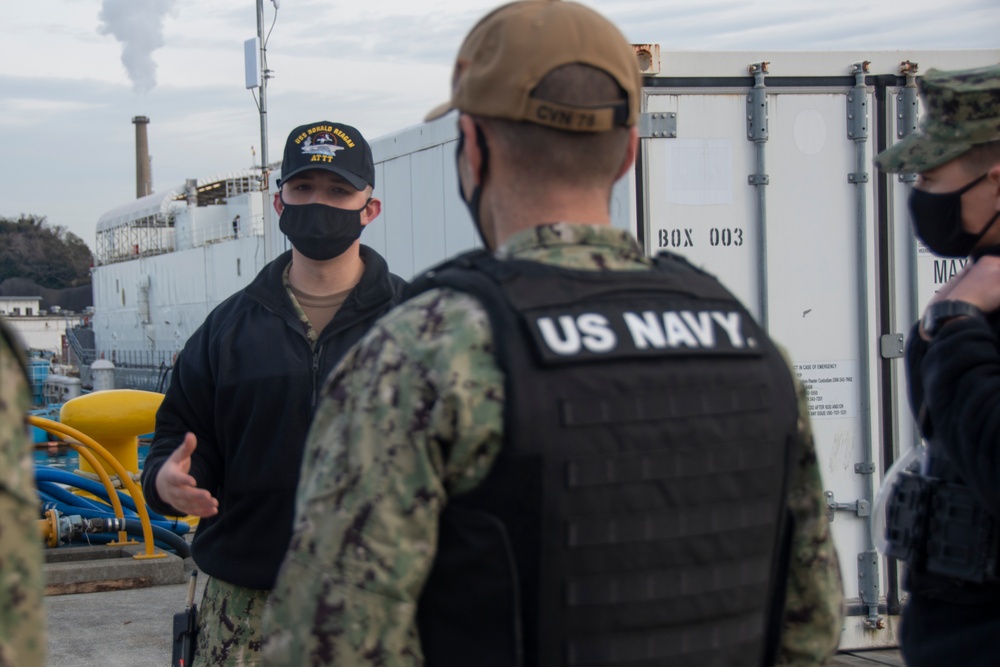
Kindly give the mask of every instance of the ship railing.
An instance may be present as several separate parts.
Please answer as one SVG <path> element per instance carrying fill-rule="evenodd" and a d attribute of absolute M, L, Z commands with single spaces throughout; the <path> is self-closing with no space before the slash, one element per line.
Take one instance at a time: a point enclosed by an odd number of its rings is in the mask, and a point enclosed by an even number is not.
<path fill-rule="evenodd" d="M 191 230 L 178 231 L 177 245 L 182 248 L 203 246 L 252 236 L 257 237 L 263 237 L 263 215 L 254 215 L 249 220 L 237 214 L 232 220 L 222 220 L 209 223 L 200 223 Z"/>
<path fill-rule="evenodd" d="M 77 336 L 73 328 L 67 326 L 66 333 L 67 341 L 73 354 L 79 363 L 88 365 L 92 363 L 96 360 L 97 356 L 96 350 L 84 347 Z"/>

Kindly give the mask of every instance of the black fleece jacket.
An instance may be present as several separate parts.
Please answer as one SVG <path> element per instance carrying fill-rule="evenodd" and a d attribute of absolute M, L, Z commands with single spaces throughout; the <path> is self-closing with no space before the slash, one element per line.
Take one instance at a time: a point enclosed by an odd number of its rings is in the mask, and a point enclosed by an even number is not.
<path fill-rule="evenodd" d="M 982 507 L 1000 521 L 1000 326 L 995 313 L 989 322 L 971 318 L 962 318 L 946 324 L 929 343 L 920 338 L 916 326 L 910 332 L 906 359 L 912 407 L 922 425 L 924 433 L 975 495 Z M 965 667 L 996 667 L 1000 660 L 1000 584 L 970 584 L 923 572 L 909 571 L 907 577 L 908 601 L 903 610 L 900 639 L 904 659 L 909 667 L 937 667 L 941 665 L 961 665 Z"/>
<path fill-rule="evenodd" d="M 1000 328 L 996 317 L 991 317 L 990 322 L 973 318 L 961 318 L 946 324 L 930 343 L 921 339 L 915 326 L 910 333 L 906 361 L 909 380 L 911 405 L 923 428 L 932 430 L 934 442 L 987 511 L 1000 521 Z"/>
<path fill-rule="evenodd" d="M 290 250 L 265 266 L 252 283 L 217 306 L 188 340 L 175 365 L 169 388 L 157 414 L 155 436 L 142 472 L 142 488 L 149 506 L 162 513 L 179 514 L 156 493 L 154 478 L 189 430 L 197 436 L 197 447 L 193 455 L 191 473 L 200 488 L 208 489 L 219 501 L 219 514 L 200 521 L 192 546 L 194 560 L 203 572 L 232 584 L 262 590 L 272 589 L 291 535 L 296 488 L 303 448 L 322 383 L 343 355 L 381 315 L 400 302 L 406 282 L 389 272 L 385 260 L 369 247 L 360 246 L 365 268 L 362 279 L 321 334 L 314 351 L 283 285 L 282 274 L 291 259 Z"/>

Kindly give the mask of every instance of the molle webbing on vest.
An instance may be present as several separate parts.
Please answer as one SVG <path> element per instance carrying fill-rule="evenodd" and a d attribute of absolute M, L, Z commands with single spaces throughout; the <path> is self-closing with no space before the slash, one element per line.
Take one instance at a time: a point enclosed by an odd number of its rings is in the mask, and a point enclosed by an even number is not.
<path fill-rule="evenodd" d="M 474 294 L 490 314 L 499 365 L 506 373 L 505 445 L 484 483 L 470 493 L 452 497 L 441 518 L 439 556 L 419 604 L 420 633 L 429 664 L 665 666 L 669 665 L 761 665 L 777 611 L 771 607 L 785 578 L 775 567 L 784 538 L 788 458 L 797 418 L 792 380 L 783 360 L 739 303 L 712 278 L 677 260 L 659 260 L 658 271 L 615 272 L 573 271 L 533 262 L 500 261 L 481 253 L 467 255 L 414 285 L 417 292 L 440 285 Z M 508 572 L 513 591 L 498 585 L 497 572 Z M 498 609 L 513 616 L 497 623 Z"/>

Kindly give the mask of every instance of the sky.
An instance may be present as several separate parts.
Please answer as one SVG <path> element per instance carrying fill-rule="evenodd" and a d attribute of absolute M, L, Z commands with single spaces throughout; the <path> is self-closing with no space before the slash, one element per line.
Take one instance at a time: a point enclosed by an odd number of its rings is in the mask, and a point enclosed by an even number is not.
<path fill-rule="evenodd" d="M 81 237 L 93 249 L 99 216 L 135 198 L 135 116 L 147 115 L 154 192 L 181 186 L 187 178 L 203 178 L 260 164 L 261 120 L 254 96 L 245 86 L 243 42 L 257 35 L 256 0 L 5 0 L 0 36 L 0 217 L 39 215 Z M 421 123 L 426 112 L 447 98 L 452 63 L 463 36 L 484 13 L 498 4 L 495 0 L 365 0 L 279 0 L 264 0 L 263 10 L 270 78 L 266 93 L 269 162 L 279 161 L 286 134 L 299 124 L 325 119 L 355 125 L 369 140 Z M 992 0 L 584 0 L 617 24 L 631 43 L 657 43 L 664 49 L 711 51 L 955 49 L 1000 47 L 1000 5 Z"/>

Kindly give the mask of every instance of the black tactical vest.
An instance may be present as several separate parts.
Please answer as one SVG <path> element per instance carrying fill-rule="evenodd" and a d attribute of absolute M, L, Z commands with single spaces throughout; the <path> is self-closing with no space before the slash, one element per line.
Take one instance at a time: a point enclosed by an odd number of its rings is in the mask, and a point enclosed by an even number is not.
<path fill-rule="evenodd" d="M 442 514 L 436 563 L 419 601 L 418 626 L 428 667 L 606 665 L 617 667 L 747 665 L 769 664 L 775 649 L 783 601 L 790 528 L 785 500 L 790 454 L 797 431 L 796 397 L 787 365 L 744 308 L 717 281 L 673 255 L 660 255 L 654 271 L 582 271 L 517 260 L 500 261 L 483 252 L 467 254 L 426 274 L 411 287 L 411 294 L 442 286 L 473 294 L 489 312 L 498 364 L 506 376 L 504 447 L 481 487 L 450 499 Z"/>
<path fill-rule="evenodd" d="M 929 456 L 924 474 L 914 476 L 923 494 L 921 512 L 908 517 L 913 536 L 918 538 L 902 559 L 909 563 L 907 589 L 929 597 L 967 604 L 1000 603 L 1000 524 L 993 518 L 942 452 L 943 447 L 935 434 L 929 441 Z M 898 503 L 893 502 L 889 509 L 891 522 L 899 512 Z M 894 548 L 898 544 L 891 539 L 888 555 L 899 557 Z"/>

